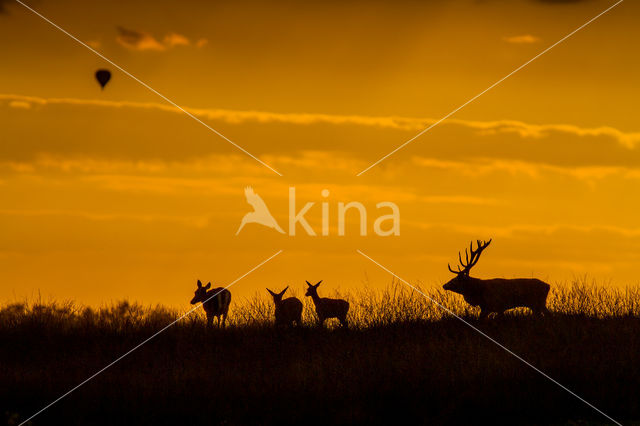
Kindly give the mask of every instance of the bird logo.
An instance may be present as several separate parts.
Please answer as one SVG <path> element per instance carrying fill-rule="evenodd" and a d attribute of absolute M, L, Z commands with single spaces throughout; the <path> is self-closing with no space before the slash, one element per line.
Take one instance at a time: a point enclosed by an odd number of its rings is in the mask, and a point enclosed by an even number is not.
<path fill-rule="evenodd" d="M 271 214 L 265 203 L 259 195 L 250 187 L 246 187 L 244 192 L 247 202 L 253 207 L 254 211 L 245 214 L 242 220 L 236 235 L 240 233 L 245 224 L 252 223 L 257 223 L 276 230 L 284 235 L 285 232 L 278 224 L 275 219 Z"/>

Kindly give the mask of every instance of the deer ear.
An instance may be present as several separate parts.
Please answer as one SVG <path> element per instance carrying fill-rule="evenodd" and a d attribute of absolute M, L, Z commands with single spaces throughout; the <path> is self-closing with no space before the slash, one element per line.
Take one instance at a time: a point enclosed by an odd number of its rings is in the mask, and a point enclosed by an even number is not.
<path fill-rule="evenodd" d="M 283 296 L 286 291 L 288 290 L 289 286 L 286 287 L 286 288 L 282 290 L 279 294 L 281 296 Z"/>
<path fill-rule="evenodd" d="M 323 280 L 320 280 L 319 282 L 315 284 L 316 289 L 320 284 L 321 284 Z"/>
<path fill-rule="evenodd" d="M 308 281 L 305 282 L 309 285 L 307 286 L 313 287 L 313 285 Z"/>
<path fill-rule="evenodd" d="M 209 282 L 204 288 L 205 290 L 210 288 L 211 287 L 211 283 Z"/>
<path fill-rule="evenodd" d="M 202 284 L 200 280 L 198 280 L 197 283 L 197 287 L 200 288 L 202 287 Z"/>
<path fill-rule="evenodd" d="M 267 288 L 266 290 L 273 296 L 277 295 L 269 289 Z"/>

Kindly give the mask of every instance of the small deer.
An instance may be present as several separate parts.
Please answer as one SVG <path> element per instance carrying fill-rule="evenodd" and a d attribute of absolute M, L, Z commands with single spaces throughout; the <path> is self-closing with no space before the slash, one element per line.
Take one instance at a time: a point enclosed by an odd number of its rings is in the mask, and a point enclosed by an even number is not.
<path fill-rule="evenodd" d="M 469 246 L 470 254 L 465 248 L 465 262 L 463 262 L 460 252 L 458 254 L 460 265 L 455 271 L 448 265 L 449 270 L 457 276 L 445 284 L 442 288 L 462 295 L 468 304 L 481 307 L 480 319 L 484 319 L 491 313 L 502 315 L 504 311 L 518 307 L 529 307 L 534 313 L 543 314 L 549 313 L 546 307 L 546 299 L 551 285 L 537 279 L 522 278 L 516 279 L 479 279 L 470 277 L 469 273 L 471 269 L 477 262 L 482 252 L 491 243 L 491 239 L 485 242 L 477 241 L 477 249 L 473 250 L 473 242 Z"/>
<path fill-rule="evenodd" d="M 283 296 L 289 287 L 288 286 L 279 293 L 275 293 L 267 288 L 267 290 L 273 298 L 275 307 L 275 325 L 277 326 L 282 325 L 291 326 L 295 323 L 297 326 L 301 326 L 301 320 L 303 305 L 299 299 L 295 297 L 290 297 L 283 300 Z"/>
<path fill-rule="evenodd" d="M 316 312 L 318 316 L 318 325 L 322 327 L 326 319 L 333 318 L 337 318 L 340 322 L 342 326 L 347 327 L 348 325 L 346 317 L 349 309 L 349 304 L 347 301 L 340 299 L 320 298 L 317 292 L 317 288 L 321 284 L 322 280 L 317 283 L 318 284 L 313 285 L 306 280 L 308 287 L 305 295 L 311 297 L 315 306 Z"/>
<path fill-rule="evenodd" d="M 209 291 L 207 291 L 211 286 L 210 282 L 204 287 L 199 279 L 197 282 L 197 287 L 194 296 L 190 302 L 193 305 L 201 301 L 207 317 L 207 327 L 211 327 L 213 323 L 213 318 L 217 317 L 218 323 L 218 327 L 225 327 L 225 323 L 231 300 L 231 292 L 222 287 L 214 288 Z"/>

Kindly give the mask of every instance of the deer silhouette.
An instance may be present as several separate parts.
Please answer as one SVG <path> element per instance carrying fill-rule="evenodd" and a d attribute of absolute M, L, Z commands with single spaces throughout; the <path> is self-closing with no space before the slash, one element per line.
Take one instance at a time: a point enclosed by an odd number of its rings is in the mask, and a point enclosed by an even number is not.
<path fill-rule="evenodd" d="M 550 285 L 538 279 L 521 278 L 517 279 L 479 279 L 470 277 L 469 273 L 472 267 L 476 265 L 483 250 L 487 248 L 492 240 L 482 242 L 477 240 L 477 249 L 473 250 L 473 241 L 470 245 L 469 252 L 465 248 L 465 262 L 459 251 L 458 256 L 460 265 L 455 271 L 448 265 L 449 270 L 457 276 L 445 284 L 442 288 L 462 295 L 468 304 L 481 307 L 480 319 L 486 318 L 491 312 L 502 316 L 504 311 L 518 307 L 528 307 L 535 313 L 543 314 L 548 313 L 546 306 L 546 299 L 550 289 Z"/>
<path fill-rule="evenodd" d="M 297 326 L 301 326 L 301 320 L 303 305 L 299 299 L 295 297 L 290 297 L 283 300 L 283 296 L 289 287 L 288 286 L 279 293 L 276 293 L 267 288 L 267 290 L 273 298 L 275 309 L 275 325 L 278 326 L 282 325 L 291 326 L 295 323 Z"/>
<path fill-rule="evenodd" d="M 201 302 L 205 311 L 207 319 L 207 327 L 211 327 L 213 322 L 213 318 L 217 316 L 218 322 L 218 326 L 224 328 L 226 319 L 228 312 L 231 299 L 231 292 L 222 287 L 214 288 L 209 291 L 207 291 L 211 286 L 210 282 L 204 287 L 199 279 L 197 282 L 197 287 L 194 296 L 190 302 L 192 305 Z"/>
<path fill-rule="evenodd" d="M 342 326 L 346 327 L 348 326 L 347 315 L 349 308 L 349 303 L 344 300 L 340 299 L 320 298 L 317 292 L 317 289 L 322 282 L 322 280 L 314 285 L 307 281 L 306 282 L 308 287 L 305 295 L 311 297 L 315 307 L 318 318 L 318 326 L 323 327 L 325 319 L 336 318 L 340 321 Z"/>

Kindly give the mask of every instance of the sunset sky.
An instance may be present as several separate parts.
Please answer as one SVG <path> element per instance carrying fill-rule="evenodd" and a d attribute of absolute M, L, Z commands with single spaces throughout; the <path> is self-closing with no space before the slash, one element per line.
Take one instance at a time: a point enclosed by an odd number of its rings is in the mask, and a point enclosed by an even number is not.
<path fill-rule="evenodd" d="M 640 141 L 639 4 L 627 0 L 362 176 L 359 172 L 616 2 L 595 0 L 535 1 L 270 1 L 120 1 L 104 2 L 33 0 L 28 5 L 283 174 L 274 173 L 13 0 L 0 0 L 0 302 L 38 298 L 75 301 L 97 305 L 125 298 L 185 307 L 199 279 L 225 286 L 280 249 L 283 253 L 232 287 L 236 299 L 291 285 L 301 296 L 305 280 L 325 282 L 319 292 L 387 286 L 392 277 L 355 252 L 358 248 L 402 277 L 429 287 L 443 284 L 451 275 L 446 268 L 471 239 L 494 239 L 471 275 L 482 277 L 537 277 L 553 283 L 584 275 L 611 286 L 640 283 Z M 243 195 L 249 185 L 262 197 L 281 226 L 287 229 L 289 187 L 296 187 L 298 205 L 316 202 L 306 217 L 319 233 L 322 201 L 329 201 L 331 236 L 283 235 L 253 223 L 235 235 L 243 215 L 251 210 Z M 345 237 L 336 235 L 337 203 L 357 200 L 367 206 L 369 236 L 359 237 L 357 215 L 350 216 Z M 380 201 L 393 201 L 400 209 L 401 236 L 379 237 L 371 232 Z M 103 92 L 93 77 L 98 68 L 110 69 L 113 77 Z"/>

